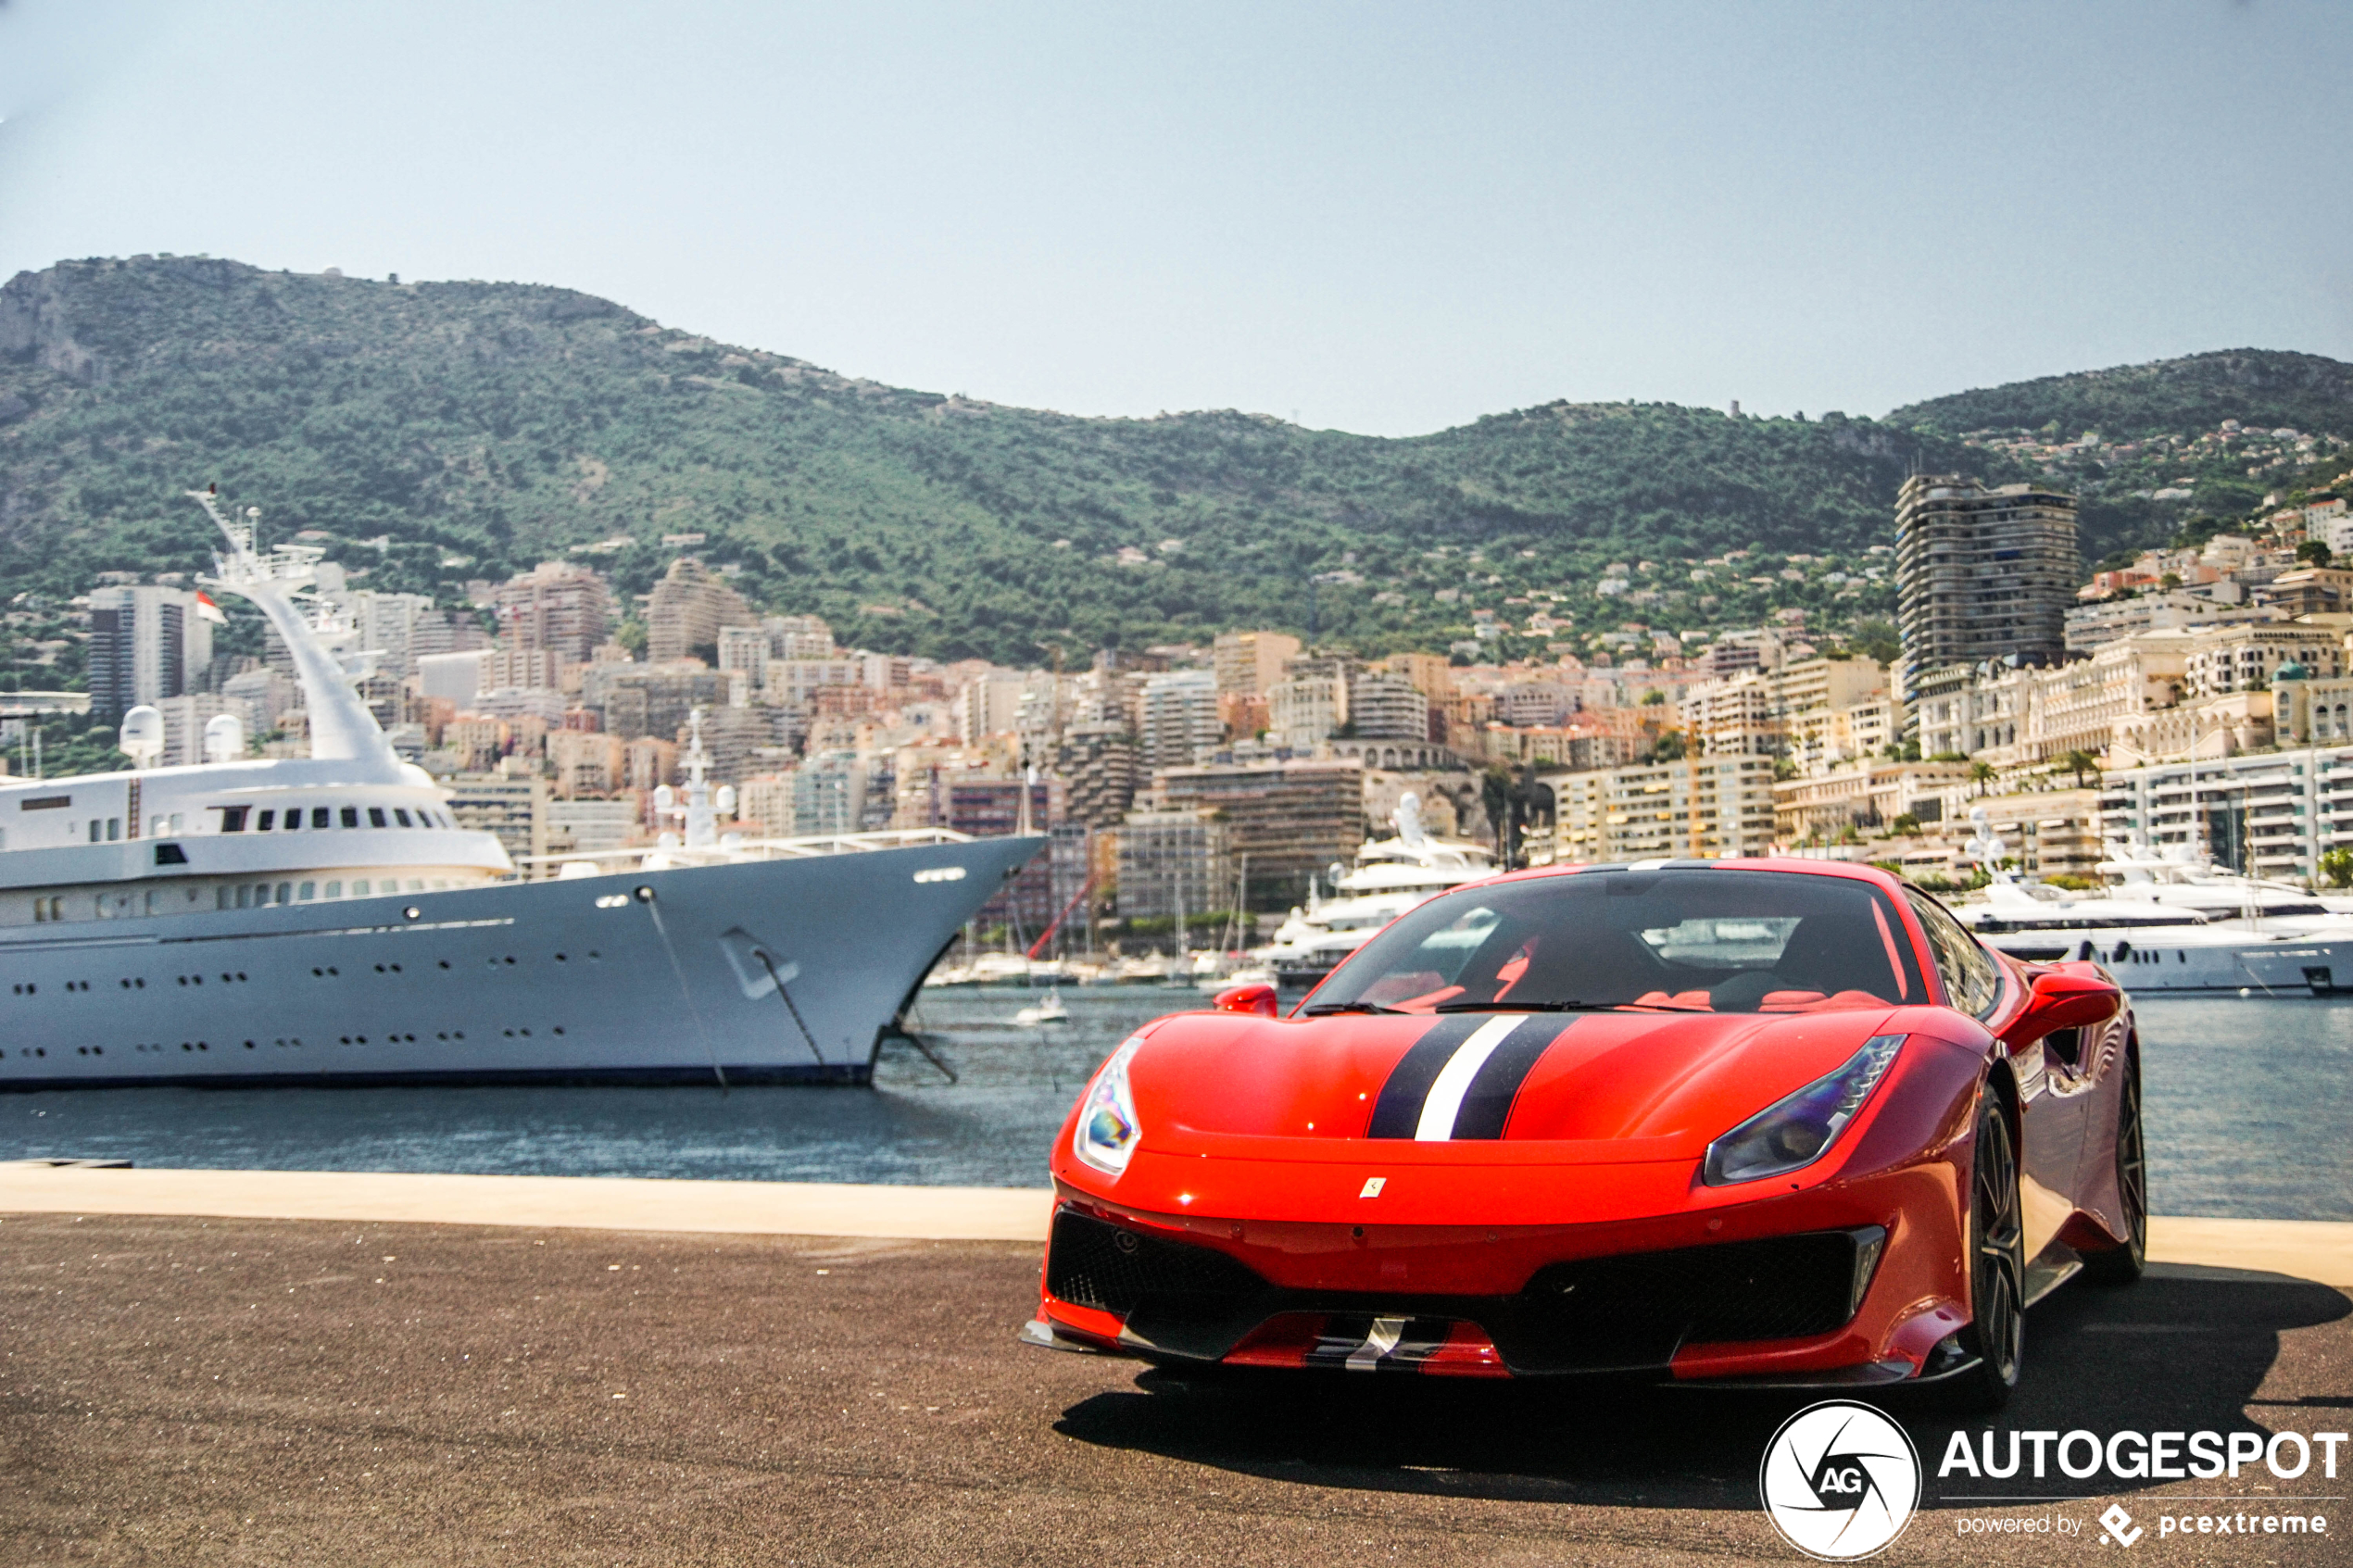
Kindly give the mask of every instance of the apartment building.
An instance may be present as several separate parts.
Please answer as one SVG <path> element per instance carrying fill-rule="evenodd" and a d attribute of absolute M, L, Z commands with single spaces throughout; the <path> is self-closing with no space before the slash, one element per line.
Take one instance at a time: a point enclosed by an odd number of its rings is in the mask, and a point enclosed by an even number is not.
<path fill-rule="evenodd" d="M 1214 748 L 1223 737 L 1223 725 L 1218 716 L 1215 677 L 1212 671 L 1191 670 L 1154 673 L 1145 677 L 1139 707 L 1138 734 L 1142 765 L 1148 770 L 1191 764 L 1205 750 Z"/>
<path fill-rule="evenodd" d="M 2242 584 L 2228 579 L 2199 586 L 2148 592 L 2079 605 L 2065 614 L 2065 646 L 2070 657 L 2086 657 L 2106 645 L 2143 632 L 2286 620 L 2289 613 L 2272 604 L 2250 602 Z"/>
<path fill-rule="evenodd" d="M 1371 740 L 1425 742 L 1428 739 L 1428 698 L 1403 675 L 1374 671 L 1357 671 L 1348 677 L 1347 724 L 1355 737 Z"/>
<path fill-rule="evenodd" d="M 648 659 L 652 663 L 702 657 L 714 661 L 720 630 L 727 626 L 760 626 L 762 618 L 737 592 L 713 577 L 699 558 L 684 557 L 674 560 L 651 594 L 647 607 Z"/>
<path fill-rule="evenodd" d="M 1921 676 L 1936 667 L 2006 662 L 2051 665 L 2066 657 L 2064 614 L 2074 602 L 2079 572 L 2075 500 L 2070 495 L 2018 483 L 1989 490 L 1974 478 L 1957 475 L 1914 475 L 1901 489 L 1897 508 L 1896 574 L 1902 642 L 1902 688 L 1907 696 L 1918 689 Z"/>
<path fill-rule="evenodd" d="M 1230 828 L 1214 810 L 1202 809 L 1131 812 L 1117 833 L 1117 907 L 1123 919 L 1167 920 L 1183 911 L 1189 918 L 1231 908 L 1235 895 Z"/>
<path fill-rule="evenodd" d="M 1672 761 L 1544 776 L 1538 782 L 1552 792 L 1554 807 L 1551 859 L 1559 862 L 1611 862 L 1657 859 L 1712 859 L 1765 855 L 1771 850 L 1775 832 L 1773 760 L 1765 757 L 1691 757 Z"/>
<path fill-rule="evenodd" d="M 1344 672 L 1314 671 L 1290 673 L 1268 689 L 1269 728 L 1276 744 L 1302 751 L 1309 751 L 1350 722 L 1349 683 Z"/>
<path fill-rule="evenodd" d="M 2111 839 L 2136 835 L 2158 848 L 2182 845 L 2232 869 L 2293 880 L 2318 879 L 2320 856 L 2335 847 L 2353 847 L 2353 747 L 2338 746 L 2178 761 L 2111 771 L 2099 781 L 2099 807 L 2104 832 Z"/>
<path fill-rule="evenodd" d="M 548 782 L 535 776 L 511 777 L 502 772 L 463 772 L 442 781 L 451 793 L 446 806 L 461 828 L 492 833 L 517 862 L 548 854 Z M 524 868 L 530 876 L 542 874 L 541 868 Z"/>
<path fill-rule="evenodd" d="M 1221 695 L 1262 696 L 1281 678 L 1286 662 L 1302 652 L 1300 639 L 1269 630 L 1222 633 L 1214 638 L 1212 652 L 1214 690 Z"/>
<path fill-rule="evenodd" d="M 491 602 L 503 643 L 515 649 L 547 649 L 574 663 L 588 662 L 607 638 L 612 619 L 611 596 L 602 578 L 588 568 L 573 563 L 550 561 L 510 579 L 492 591 Z"/>
<path fill-rule="evenodd" d="M 1252 904 L 1265 909 L 1304 901 L 1310 874 L 1321 876 L 1331 864 L 1349 860 L 1364 840 L 1363 765 L 1353 759 L 1325 760 L 1290 759 L 1240 764 L 1213 764 L 1166 769 L 1154 775 L 1152 793 L 1156 809 L 1222 811 L 1229 827 L 1231 854 L 1249 857 Z"/>

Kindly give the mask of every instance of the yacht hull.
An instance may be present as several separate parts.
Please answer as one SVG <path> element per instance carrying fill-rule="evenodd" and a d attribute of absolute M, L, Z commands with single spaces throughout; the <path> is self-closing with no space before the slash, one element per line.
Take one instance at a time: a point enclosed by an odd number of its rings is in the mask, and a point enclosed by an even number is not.
<path fill-rule="evenodd" d="M 2292 997 L 2353 995 L 2353 940 L 2227 933 L 2207 926 L 2188 936 L 2120 932 L 2021 932 L 1982 935 L 1987 944 L 2019 958 L 2037 961 L 2088 959 L 2102 963 L 2135 996 L 2158 993 Z"/>
<path fill-rule="evenodd" d="M 391 1084 L 530 1082 L 867 1082 L 879 1047 L 958 930 L 1046 841 L 1023 836 L 312 904 L 6 931 L 0 951 L 0 1090 L 137 1085 Z"/>

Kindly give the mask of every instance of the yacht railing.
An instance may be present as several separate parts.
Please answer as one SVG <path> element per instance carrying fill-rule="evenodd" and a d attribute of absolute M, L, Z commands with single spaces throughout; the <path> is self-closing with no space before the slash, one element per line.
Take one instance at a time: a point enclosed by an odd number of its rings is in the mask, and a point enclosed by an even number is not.
<path fill-rule="evenodd" d="M 528 879 L 609 874 L 635 871 L 784 859 L 797 859 L 973 842 L 973 835 L 946 828 L 927 827 L 791 837 L 746 839 L 693 847 L 674 845 L 645 845 L 608 850 L 581 850 L 514 859 L 519 871 Z"/>

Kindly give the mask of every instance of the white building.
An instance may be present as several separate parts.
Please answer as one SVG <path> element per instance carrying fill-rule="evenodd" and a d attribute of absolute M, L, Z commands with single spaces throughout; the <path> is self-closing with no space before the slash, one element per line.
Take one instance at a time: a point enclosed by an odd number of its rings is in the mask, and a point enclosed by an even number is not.
<path fill-rule="evenodd" d="M 2317 879 L 2320 856 L 2335 847 L 2353 847 L 2353 746 L 2255 754 L 2156 765 L 2108 772 L 2100 781 L 2102 831 L 2112 839 L 2135 832 L 2157 847 L 2188 846 L 2232 868 L 2296 880 Z"/>
<path fill-rule="evenodd" d="M 633 798 L 612 799 L 554 799 L 546 808 L 549 841 L 555 852 L 572 851 L 585 854 L 609 852 L 625 847 L 638 831 L 638 802 Z"/>
<path fill-rule="evenodd" d="M 1215 674 L 1208 669 L 1156 672 L 1146 678 L 1139 704 L 1139 739 L 1141 765 L 1151 770 L 1192 765 L 1203 751 L 1214 749 L 1223 737 L 1223 726 L 1218 715 Z"/>
<path fill-rule="evenodd" d="M 1354 736 L 1361 739 L 1428 742 L 1428 698 L 1403 674 L 1359 671 L 1348 681 L 1348 711 Z"/>
<path fill-rule="evenodd" d="M 2066 612 L 2064 639 L 2070 655 L 2087 655 L 2102 646 L 2141 632 L 2188 629 L 2206 625 L 2286 619 L 2277 607 L 2247 603 L 2243 584 L 2226 580 L 2196 586 L 2152 592 L 2081 605 Z"/>
<path fill-rule="evenodd" d="M 422 695 L 429 698 L 441 698 L 454 702 L 460 710 L 470 709 L 481 686 L 487 649 L 422 656 L 417 661 Z"/>
<path fill-rule="evenodd" d="M 1013 733 L 1019 725 L 1023 697 L 1029 683 L 1020 671 L 990 671 L 968 682 L 959 692 L 959 735 L 964 744 L 973 745 L 989 736 Z"/>
<path fill-rule="evenodd" d="M 1350 721 L 1349 683 L 1344 676 L 1319 672 L 1296 674 L 1277 683 L 1267 689 L 1269 725 L 1275 743 L 1300 751 L 1310 750 L 1337 732 Z"/>

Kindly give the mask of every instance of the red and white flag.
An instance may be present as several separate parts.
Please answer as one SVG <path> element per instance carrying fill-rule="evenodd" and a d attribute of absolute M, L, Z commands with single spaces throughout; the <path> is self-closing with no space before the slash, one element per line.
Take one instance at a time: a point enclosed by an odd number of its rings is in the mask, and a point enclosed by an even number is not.
<path fill-rule="evenodd" d="M 205 592 L 198 591 L 195 596 L 197 612 L 201 620 L 221 624 L 227 623 L 225 614 Z"/>

